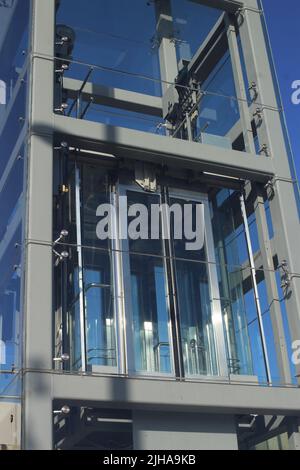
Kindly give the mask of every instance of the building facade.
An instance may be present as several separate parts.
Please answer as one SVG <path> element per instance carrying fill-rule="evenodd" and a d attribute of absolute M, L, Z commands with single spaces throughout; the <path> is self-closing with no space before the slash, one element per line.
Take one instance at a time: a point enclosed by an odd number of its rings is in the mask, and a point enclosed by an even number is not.
<path fill-rule="evenodd" d="M 299 191 L 260 0 L 119 0 L 82 2 L 78 0 L 8 0 L 0 3 L 0 254 L 0 418 L 3 425 L 0 444 L 7 448 L 48 449 L 300 449 L 300 362 L 296 349 L 300 339 Z M 191 214 L 189 232 L 181 216 Z M 135 227 L 135 237 L 127 233 L 128 224 Z"/>

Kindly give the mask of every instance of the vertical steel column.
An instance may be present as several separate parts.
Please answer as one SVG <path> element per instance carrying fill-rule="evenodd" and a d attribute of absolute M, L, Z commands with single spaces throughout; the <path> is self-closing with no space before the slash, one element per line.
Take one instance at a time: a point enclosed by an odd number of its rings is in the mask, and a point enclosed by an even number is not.
<path fill-rule="evenodd" d="M 244 197 L 241 193 L 240 200 L 241 210 L 244 224 L 246 240 L 250 263 L 251 275 L 256 307 L 257 311 L 258 322 L 262 344 L 263 353 L 266 370 L 266 374 L 268 383 L 271 384 L 272 381 L 269 361 L 264 328 L 262 315 L 259 296 L 257 284 L 255 264 L 248 222 Z"/>
<path fill-rule="evenodd" d="M 225 18 L 225 22 L 227 30 L 227 35 L 228 43 L 234 78 L 236 93 L 237 96 L 243 135 L 245 144 L 245 148 L 248 153 L 255 154 L 256 152 L 255 148 L 252 128 L 249 108 L 247 100 L 247 95 L 245 89 L 243 73 L 240 56 L 236 32 L 235 23 L 233 17 L 226 13 Z"/>
<path fill-rule="evenodd" d="M 263 194 L 261 188 L 252 184 L 251 190 L 255 195 L 254 207 L 257 224 L 258 234 L 261 254 L 263 259 L 264 275 L 270 307 L 270 311 L 277 359 L 281 380 L 285 383 L 291 383 L 291 375 L 287 348 L 280 304 L 278 302 L 278 295 L 275 275 L 274 271 L 273 255 L 269 238 L 268 229 L 265 211 Z M 256 153 L 251 122 L 250 111 L 245 88 L 243 72 L 239 50 L 236 32 L 234 17 L 227 15 L 225 17 L 225 21 L 227 28 L 227 34 L 229 47 L 233 70 L 236 91 L 239 104 L 240 115 L 246 150 L 252 154 Z"/>
<path fill-rule="evenodd" d="M 239 15 L 239 25 L 249 83 L 256 83 L 256 92 L 253 98 L 253 107 L 262 107 L 262 122 L 258 129 L 261 148 L 265 143 L 272 164 L 276 174 L 275 182 L 273 187 L 274 191 L 270 201 L 270 206 L 275 234 L 275 246 L 279 261 L 287 260 L 289 271 L 293 273 L 300 273 L 300 257 L 295 255 L 299 250 L 300 229 L 298 212 L 285 140 L 280 113 L 277 109 L 278 104 L 266 41 L 263 30 L 261 14 L 258 10 L 259 5 L 257 0 L 244 0 L 245 8 Z M 292 277 L 290 284 L 290 295 L 284 299 L 287 310 L 290 330 L 293 341 L 300 339 L 300 277 Z M 298 365 L 298 374 L 300 369 Z"/>
<path fill-rule="evenodd" d="M 24 310 L 25 319 L 24 350 L 24 367 L 22 425 L 22 447 L 26 449 L 51 449 L 53 428 L 52 409 L 52 396 L 51 381 L 44 372 L 53 369 L 53 345 L 52 276 L 53 268 L 52 243 L 53 159 L 53 85 L 54 67 L 52 61 L 41 59 L 38 55 L 54 56 L 54 48 L 55 0 L 32 0 L 32 26 L 31 85 L 29 143 L 26 218 L 26 252 Z"/>
<path fill-rule="evenodd" d="M 118 211 L 118 197 L 116 187 L 113 187 L 111 195 L 111 202 L 114 208 L 114 212 L 112 216 L 112 230 L 113 234 L 111 242 L 111 247 L 112 265 L 113 275 L 112 277 L 114 285 L 112 286 L 114 294 L 115 322 L 116 338 L 118 358 L 118 372 L 125 375 L 128 369 L 127 365 L 126 348 L 126 324 L 125 311 L 124 288 L 124 282 L 122 272 L 122 259 L 121 255 L 122 245 L 119 236 Z"/>
<path fill-rule="evenodd" d="M 156 32 L 158 41 L 160 42 L 159 47 L 159 56 L 161 75 L 162 81 L 167 82 L 162 84 L 163 95 L 169 87 L 171 82 L 173 84 L 178 73 L 176 49 L 174 40 L 173 20 L 170 0 L 164 0 L 162 1 L 156 2 L 155 6 L 156 10 L 157 24 Z"/>
<path fill-rule="evenodd" d="M 280 303 L 278 295 L 276 276 L 274 269 L 273 254 L 270 240 L 267 220 L 264 202 L 264 190 L 260 185 L 255 185 L 251 187 L 255 191 L 256 197 L 254 204 L 259 242 L 264 270 L 264 276 L 270 308 L 270 315 L 275 344 L 277 361 L 281 380 L 284 384 L 291 384 L 292 382 L 291 372 L 287 345 L 286 340 Z"/>

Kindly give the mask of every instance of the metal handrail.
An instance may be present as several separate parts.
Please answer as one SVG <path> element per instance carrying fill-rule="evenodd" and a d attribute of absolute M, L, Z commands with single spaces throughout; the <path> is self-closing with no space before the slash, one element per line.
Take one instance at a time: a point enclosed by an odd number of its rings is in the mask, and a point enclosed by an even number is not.
<path fill-rule="evenodd" d="M 103 288 L 103 289 L 107 288 L 111 288 L 111 285 L 109 284 L 91 283 L 87 285 L 84 290 L 84 294 L 85 294 L 92 288 Z M 79 299 L 80 295 L 80 293 L 76 295 L 76 296 L 72 302 L 69 306 L 67 310 L 68 310 L 72 309 Z"/>

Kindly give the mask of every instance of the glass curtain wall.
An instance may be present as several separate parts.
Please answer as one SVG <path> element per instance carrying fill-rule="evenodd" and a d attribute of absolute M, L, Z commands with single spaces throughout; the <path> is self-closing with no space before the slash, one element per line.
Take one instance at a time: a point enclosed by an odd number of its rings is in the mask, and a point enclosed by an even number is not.
<path fill-rule="evenodd" d="M 26 146 L 27 126 L 26 110 L 27 102 L 28 80 L 29 25 L 30 11 L 30 0 L 21 0 L 13 2 L 1 2 L 0 7 L 0 154 L 0 212 L 1 216 L 0 225 L 0 398 L 20 396 L 21 386 L 18 373 L 22 366 L 22 296 L 23 274 L 24 222 L 25 184 L 27 161 L 27 150 Z"/>
<path fill-rule="evenodd" d="M 211 189 L 207 195 L 166 186 L 159 187 L 155 193 L 144 192 L 130 177 L 124 185 L 115 171 L 90 164 L 70 163 L 68 171 L 68 191 L 65 197 L 65 204 L 57 205 L 65 220 L 57 222 L 58 233 L 62 228 L 68 230 L 68 237 L 63 246 L 67 253 L 67 260 L 57 264 L 56 275 L 58 288 L 57 303 L 62 312 L 61 321 L 63 327 L 61 352 L 70 351 L 72 370 L 125 372 L 152 375 L 176 375 L 180 373 L 186 377 L 197 378 L 222 375 L 226 368 L 226 375 L 256 376 L 261 383 L 266 383 L 266 374 L 247 247 L 238 191 Z M 184 214 L 186 204 L 192 213 L 191 226 L 195 231 L 197 207 L 203 207 L 203 238 L 196 250 L 186 249 L 190 239 L 179 215 Z M 273 375 L 278 375 L 270 322 L 265 315 L 264 322 L 268 337 L 267 343 L 271 358 Z M 257 234 L 249 217 L 254 253 L 258 250 Z M 268 305 L 267 294 L 260 283 L 261 309 Z M 100 226 L 111 232 L 112 239 L 101 239 Z M 126 214 L 126 226 L 129 231 L 129 237 L 123 233 L 122 218 Z"/>

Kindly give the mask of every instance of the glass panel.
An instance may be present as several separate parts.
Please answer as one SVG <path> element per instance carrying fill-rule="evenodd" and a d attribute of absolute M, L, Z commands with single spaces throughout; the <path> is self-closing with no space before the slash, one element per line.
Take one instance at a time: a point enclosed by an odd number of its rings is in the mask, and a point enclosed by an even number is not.
<path fill-rule="evenodd" d="M 223 13 L 223 11 L 217 9 L 202 5 L 196 2 L 192 2 L 189 0 L 171 0 L 172 9 L 174 24 L 174 30 L 176 42 L 177 55 L 178 59 L 190 60 L 204 41 Z"/>
<path fill-rule="evenodd" d="M 143 231 L 145 239 L 129 240 L 130 257 L 130 272 L 131 294 L 135 360 L 135 370 L 152 373 L 172 373 L 170 321 L 167 297 L 166 276 L 163 255 L 163 246 L 161 238 L 161 228 L 157 240 L 151 240 L 150 232 L 151 228 L 151 206 L 160 204 L 160 196 L 131 191 L 127 191 L 129 212 L 135 204 L 143 205 L 149 217 L 148 227 L 140 226 L 139 230 Z M 134 220 L 134 216 L 129 218 L 129 225 Z"/>
<path fill-rule="evenodd" d="M 0 223 L 0 239 L 3 238 L 8 226 L 12 220 L 17 211 L 20 207 L 22 202 L 23 183 L 24 173 L 24 146 L 21 150 L 20 155 L 22 155 L 22 158 L 16 159 L 10 172 L 8 177 L 5 182 L 1 189 L 1 178 L 0 181 L 0 212 L 1 216 Z"/>
<path fill-rule="evenodd" d="M 21 355 L 21 320 L 20 316 L 21 312 L 20 296 L 21 282 L 21 225 L 16 232 L 9 240 L 5 237 L 0 244 L 0 372 L 6 370 L 7 374 L 0 373 L 0 395 L 7 387 L 14 378 L 14 371 L 17 371 L 21 365 L 20 361 Z"/>
<path fill-rule="evenodd" d="M 70 169 L 70 188 L 66 212 L 69 218 L 68 231 L 69 229 L 68 241 L 77 244 L 76 227 L 79 222 L 79 215 L 81 215 L 81 248 L 67 248 L 69 252 L 67 276 L 68 284 L 68 291 L 67 310 L 69 317 L 69 343 L 71 351 L 71 366 L 79 370 L 81 366 L 80 307 L 80 288 L 79 284 L 80 268 L 78 261 L 78 250 L 82 249 L 82 266 L 86 346 L 87 364 L 92 371 L 95 366 L 117 366 L 115 310 L 115 292 L 116 286 L 113 281 L 111 239 L 101 240 L 96 236 L 97 225 L 100 219 L 97 215 L 97 208 L 102 204 L 108 204 L 110 200 L 110 189 L 107 171 L 101 167 L 87 164 L 80 167 L 80 196 L 81 202 L 80 207 L 76 207 L 74 167 Z"/>
<path fill-rule="evenodd" d="M 271 211 L 270 208 L 269 200 L 266 200 L 264 204 L 268 228 L 268 232 L 270 240 L 272 240 L 274 237 L 274 228 Z"/>
<path fill-rule="evenodd" d="M 188 376 L 211 375 L 218 375 L 216 356 L 216 347 L 214 337 L 214 331 L 212 321 L 212 305 L 209 280 L 207 247 L 205 242 L 202 248 L 195 251 L 188 251 L 185 245 L 191 241 L 186 239 L 186 233 L 182 225 L 182 237 L 173 240 L 173 250 L 175 258 L 175 263 L 177 294 L 178 299 L 182 350 L 184 362 L 185 374 Z M 170 197 L 170 206 L 177 205 L 184 214 L 184 205 L 188 203 L 191 204 L 193 217 L 193 227 L 195 223 L 196 205 L 200 204 L 193 201 L 188 201 Z M 174 234 L 174 229 L 178 223 L 183 224 L 184 218 L 182 217 L 176 220 L 174 215 L 171 220 L 171 234 Z"/>
<path fill-rule="evenodd" d="M 283 291 L 281 274 L 278 269 L 276 272 L 276 278 L 278 293 L 278 297 L 280 301 L 280 304 L 285 335 L 285 339 L 287 347 L 289 360 L 290 360 L 290 367 L 292 378 L 293 384 L 298 385 L 297 371 L 296 366 L 292 360 L 294 352 L 292 348 L 292 338 L 288 314 L 286 306 L 286 292 Z"/>
<path fill-rule="evenodd" d="M 223 69 L 218 71 L 211 79 L 206 81 L 207 91 L 199 91 L 195 104 L 187 115 L 179 110 L 164 120 L 162 115 L 161 104 L 157 101 L 146 103 L 139 113 L 139 106 L 131 106 L 136 111 L 125 109 L 129 107 L 125 102 L 125 98 L 119 98 L 116 103 L 112 101 L 113 93 L 103 90 L 103 104 L 100 97 L 93 97 L 92 91 L 82 93 L 79 115 L 74 99 L 74 93 L 69 91 L 67 81 L 64 81 L 65 91 L 69 96 L 65 101 L 68 106 L 63 115 L 75 118 L 79 116 L 83 119 L 104 124 L 110 126 L 117 126 L 184 140 L 191 140 L 209 145 L 214 145 L 226 149 L 235 149 L 245 151 L 244 146 L 240 142 L 240 134 L 234 130 L 240 119 L 239 106 L 235 94 L 231 68 L 231 64 L 227 59 Z M 103 84 L 103 77 L 107 76 L 107 71 L 101 70 L 95 67 L 88 80 L 95 84 Z M 85 79 L 91 67 L 85 65 L 72 63 L 72 70 L 76 67 L 81 85 Z M 145 79 L 139 77 L 140 87 L 143 88 Z M 174 95 L 178 95 L 178 90 L 182 90 L 182 86 L 178 86 L 174 91 Z M 191 137 L 187 130 L 191 124 Z M 114 75 L 119 76 L 120 72 L 116 71 Z M 61 110 L 54 109 L 61 115 Z M 173 107 L 177 109 L 176 101 Z"/>
<path fill-rule="evenodd" d="M 83 249 L 83 255 L 85 298 L 87 365 L 92 366 L 100 365 L 109 366 L 117 366 L 117 359 L 115 333 L 115 314 L 114 301 L 115 297 L 112 267 L 113 263 L 111 250 L 111 243 L 111 239 L 101 240 L 97 237 L 96 228 L 100 219 L 96 214 L 100 204 L 110 204 L 110 189 L 107 171 L 98 167 L 96 172 L 93 166 L 84 165 L 81 172 L 82 218 L 82 246 L 94 246 L 105 249 L 105 251 Z"/>
<path fill-rule="evenodd" d="M 83 257 L 84 301 L 85 328 L 86 342 L 86 353 L 88 370 L 97 371 L 96 366 L 104 366 L 117 367 L 116 329 L 115 308 L 115 290 L 116 286 L 113 282 L 111 270 L 111 252 L 99 249 L 84 248 L 82 251 Z M 81 334 L 78 255 L 76 247 L 69 247 L 65 245 L 57 247 L 59 252 L 66 250 L 69 254 L 67 263 L 68 295 L 68 300 L 67 313 L 69 346 L 71 359 L 71 369 L 76 370 L 80 370 L 82 362 L 81 359 Z"/>
<path fill-rule="evenodd" d="M 18 0 L 11 2 L 11 8 L 6 8 L 5 5 L 0 5 L 0 61 L 1 65 L 0 76 L 0 122 L 6 108 L 12 97 L 15 85 L 19 78 L 28 53 L 29 25 L 30 0 Z"/>
<path fill-rule="evenodd" d="M 248 255 L 238 193 L 224 189 L 215 194 L 211 201 L 212 221 L 219 285 L 220 296 L 222 300 L 223 321 L 226 334 L 226 339 L 229 367 L 231 374 L 253 375 L 253 362 L 249 334 L 248 323 L 257 318 L 256 306 L 254 301 Z"/>
<path fill-rule="evenodd" d="M 86 326 L 87 360 L 87 364 L 91 366 L 99 365 L 116 367 L 117 363 L 117 358 L 115 334 L 114 293 L 114 288 L 111 270 L 111 253 L 94 250 L 83 250 L 84 271 L 85 293 Z"/>
<path fill-rule="evenodd" d="M 85 246 L 109 249 L 111 242 L 108 238 L 104 240 L 98 239 L 96 231 L 98 222 L 102 219 L 96 215 L 97 209 L 101 204 L 110 204 L 110 182 L 108 172 L 107 170 L 96 165 L 85 165 L 87 164 L 81 166 L 81 187 L 82 209 L 81 213 L 82 223 L 82 245 Z"/>
<path fill-rule="evenodd" d="M 158 52 L 153 46 L 156 27 L 155 9 L 153 3 L 136 0 L 115 0 L 108 2 L 93 2 L 83 3 L 78 0 L 61 0 L 57 15 L 57 23 L 66 25 L 74 30 L 75 36 L 74 49 L 72 55 L 74 59 L 89 64 L 99 65 L 106 68 L 107 73 L 98 72 L 95 77 L 95 82 L 112 87 L 121 88 L 157 96 L 161 94 L 161 84 L 150 80 L 142 81 L 134 75 L 139 74 L 159 79 L 160 75 L 158 57 Z M 78 69 L 72 65 L 66 75 L 78 79 Z M 126 72 L 122 75 L 113 73 L 113 70 L 121 70 Z"/>
<path fill-rule="evenodd" d="M 164 123 L 161 117 L 157 116 L 152 116 L 149 114 L 145 114 L 121 109 L 111 106 L 106 106 L 98 104 L 91 104 L 84 115 L 84 119 L 89 121 L 101 123 L 106 125 L 123 127 L 127 128 L 160 135 L 166 135 L 166 129 L 163 125 Z M 71 117 L 77 117 L 77 110 L 75 106 L 70 114 Z M 68 104 L 70 110 L 72 106 L 73 100 L 69 99 Z M 82 103 L 81 108 L 82 113 L 87 103 Z"/>
<path fill-rule="evenodd" d="M 26 93 L 27 89 L 25 82 L 20 84 L 20 88 L 17 95 L 3 128 L 1 126 L 1 121 L 0 124 L 0 179 L 2 175 L 16 143 L 19 135 L 24 126 L 25 120 Z"/>
<path fill-rule="evenodd" d="M 266 283 L 264 279 L 258 284 L 258 289 L 261 308 L 262 311 L 263 323 L 265 334 L 267 348 L 271 374 L 272 382 L 275 385 L 281 385 L 281 381 L 280 374 L 278 366 L 276 350 L 274 335 L 271 316 L 270 306 L 274 299 L 271 299 L 271 302 L 269 301 L 267 293 Z M 261 274 L 264 275 L 263 271 Z"/>
<path fill-rule="evenodd" d="M 166 298 L 164 265 L 161 258 L 148 256 L 130 255 L 133 326 L 134 332 L 135 364 L 137 371 L 168 373 L 172 373 L 170 351 L 169 318 Z"/>

